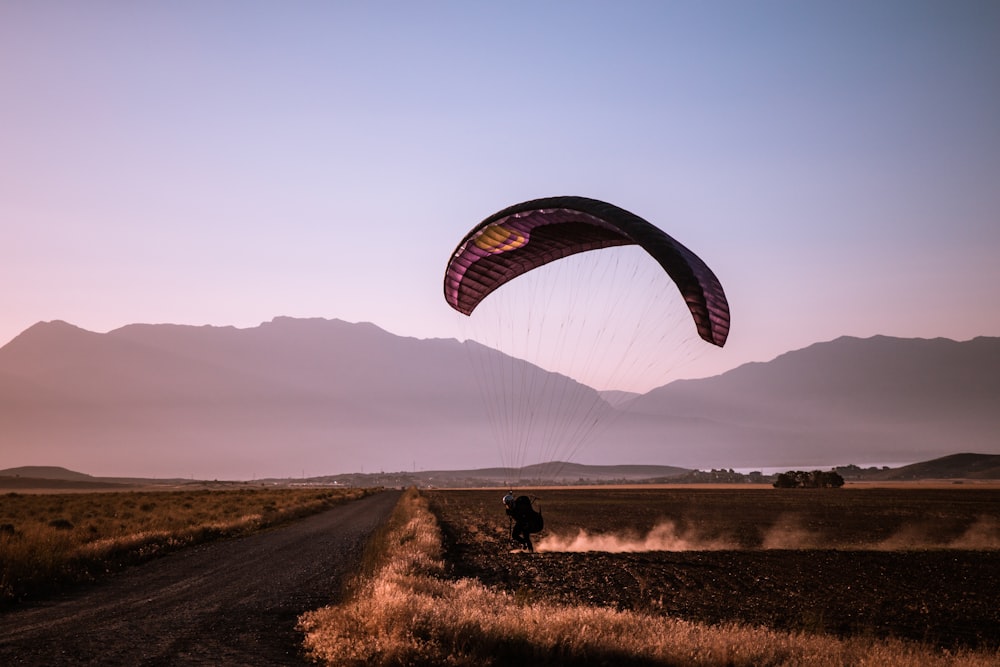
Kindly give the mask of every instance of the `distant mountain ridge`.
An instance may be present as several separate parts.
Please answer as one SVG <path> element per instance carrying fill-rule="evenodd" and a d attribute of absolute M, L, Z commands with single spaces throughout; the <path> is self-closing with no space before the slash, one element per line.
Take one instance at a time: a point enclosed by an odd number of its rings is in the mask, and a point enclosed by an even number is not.
<path fill-rule="evenodd" d="M 125 476 L 144 474 L 190 479 L 284 477 L 340 471 L 477 469 L 498 462 L 495 434 L 486 417 L 476 377 L 469 369 L 469 355 L 500 355 L 473 343 L 397 336 L 368 323 L 354 324 L 336 320 L 278 318 L 254 328 L 136 324 L 100 335 L 63 322 L 37 323 L 0 349 L 0 463 L 46 462 L 87 469 L 90 461 L 102 460 L 102 470 Z M 878 337 L 864 339 L 845 337 L 781 355 L 770 362 L 750 363 L 713 378 L 673 382 L 640 396 L 605 394 L 619 408 L 609 427 L 584 448 L 574 462 L 598 465 L 640 461 L 689 469 L 746 466 L 828 467 L 849 463 L 900 463 L 931 459 L 959 451 L 1000 452 L 1000 339 L 983 337 L 964 342 Z M 530 367 L 529 372 L 573 395 L 596 397 L 596 392 L 568 378 Z"/>
<path fill-rule="evenodd" d="M 713 476 L 673 466 L 643 465 L 594 466 L 561 462 L 548 462 L 529 466 L 516 472 L 502 468 L 490 468 L 467 470 L 443 470 L 412 472 L 398 471 L 365 474 L 351 473 L 295 479 L 266 479 L 257 481 L 269 484 L 321 484 L 364 486 L 408 486 L 412 485 L 437 487 L 551 484 L 698 483 L 712 482 Z M 1000 480 L 1000 455 L 961 453 L 895 468 L 861 470 L 857 465 L 839 469 L 849 481 L 871 482 L 876 481 L 973 480 Z M 55 466 L 24 466 L 0 471 L 0 488 L 62 488 L 97 489 L 130 486 L 197 484 L 208 481 L 147 478 L 111 478 L 97 477 Z M 768 476 L 759 476 L 763 483 L 770 483 Z M 745 483 L 749 476 L 738 476 Z"/>
<path fill-rule="evenodd" d="M 887 470 L 868 476 L 869 479 L 899 481 L 939 479 L 1000 480 L 1000 455 L 969 453 L 959 453 L 928 461 L 914 463 L 895 469 Z"/>
<path fill-rule="evenodd" d="M 81 473 L 58 466 L 21 466 L 0 471 L 0 489 L 10 491 L 35 489 L 88 491 L 111 490 L 125 488 L 127 484 L 108 479 L 104 479 Z"/>
<path fill-rule="evenodd" d="M 0 470 L 0 477 L 20 477 L 36 479 L 42 479 L 72 481 L 94 481 L 96 478 L 91 475 L 70 470 L 60 466 L 21 466 L 17 467 Z"/>
<path fill-rule="evenodd" d="M 962 343 L 946 339 L 904 339 L 879 336 L 867 339 L 843 337 L 784 354 L 769 362 L 747 364 L 712 378 L 678 381 L 651 391 L 629 404 L 630 413 L 668 422 L 674 438 L 701 442 L 713 451 L 719 442 L 737 443 L 780 464 L 785 462 L 805 466 L 826 462 L 831 453 L 857 461 L 898 463 L 941 456 L 957 449 L 998 452 L 1000 443 L 1000 338 L 979 337 Z"/>

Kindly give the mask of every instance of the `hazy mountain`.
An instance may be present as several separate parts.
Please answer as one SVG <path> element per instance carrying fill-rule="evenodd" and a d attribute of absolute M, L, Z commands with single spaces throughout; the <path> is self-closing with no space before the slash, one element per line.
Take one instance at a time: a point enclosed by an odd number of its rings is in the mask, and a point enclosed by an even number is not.
<path fill-rule="evenodd" d="M 626 405 L 631 401 L 640 396 L 641 394 L 633 392 L 614 390 L 599 391 L 600 396 L 609 404 L 616 407 L 622 407 Z"/>
<path fill-rule="evenodd" d="M 97 479 L 91 475 L 70 470 L 60 466 L 21 466 L 17 467 L 0 470 L 0 477 L 12 477 L 50 480 L 73 481 L 82 481 L 91 482 Z"/>
<path fill-rule="evenodd" d="M 255 328 L 132 325 L 101 335 L 62 322 L 38 323 L 0 349 L 0 464 L 61 464 L 105 475 L 214 478 L 291 477 L 346 472 L 473 469 L 499 463 L 496 436 L 504 428 L 471 366 L 501 358 L 492 350 L 454 340 L 401 338 L 370 324 L 279 318 Z M 713 378 L 676 382 L 627 401 L 616 411 L 595 391 L 576 382 L 508 358 L 496 368 L 527 368 L 525 391 L 536 385 L 561 398 L 558 405 L 527 399 L 521 407 L 546 435 L 601 421 L 602 428 L 574 434 L 581 444 L 571 461 L 596 464 L 645 463 L 693 468 L 763 466 L 830 466 L 847 463 L 906 463 L 961 451 L 997 452 L 1000 444 L 1000 338 L 964 341 L 875 338 L 843 338 L 786 354 L 770 362 L 749 364 Z M 540 450 L 523 465 L 560 457 Z M 607 395 L 613 403 L 626 396 Z"/>
<path fill-rule="evenodd" d="M 637 439 L 650 424 L 667 424 L 663 439 L 688 447 L 695 446 L 715 461 L 722 452 L 733 452 L 732 459 L 754 459 L 759 466 L 830 464 L 831 458 L 856 462 L 905 463 L 960 451 L 1000 452 L 1000 339 L 980 337 L 963 343 L 944 339 L 902 339 L 879 336 L 867 339 L 845 337 L 782 355 L 767 363 L 750 363 L 713 378 L 675 382 L 650 392 L 629 404 Z"/>
<path fill-rule="evenodd" d="M 0 490 L 7 492 L 23 490 L 33 490 L 40 489 L 68 491 L 73 490 L 80 491 L 121 490 L 131 486 L 127 481 L 96 477 L 57 466 L 21 466 L 0 471 Z"/>
<path fill-rule="evenodd" d="M 643 465 L 588 465 L 563 462 L 548 462 L 529 466 L 519 471 L 495 467 L 466 470 L 397 471 L 382 473 L 347 473 L 300 478 L 274 478 L 257 481 L 268 484 L 300 484 L 366 486 L 470 487 L 487 485 L 500 486 L 520 481 L 529 485 L 535 482 L 565 484 L 605 484 L 663 482 L 704 484 L 713 481 L 727 482 L 731 476 L 724 470 L 708 472 L 694 471 L 671 466 Z M 853 482 L 939 480 L 1000 480 L 1000 455 L 961 453 L 895 468 L 862 468 L 853 464 L 836 468 L 844 478 Z M 24 466 L 0 470 L 0 489 L 32 489 L 41 488 L 90 489 L 131 487 L 140 488 L 201 484 L 193 480 L 141 478 L 101 478 L 55 466 Z M 761 475 L 760 483 L 770 483 L 772 478 Z M 746 476 L 741 475 L 736 479 L 745 482 Z M 234 482 L 219 482 L 228 486 Z"/>
<path fill-rule="evenodd" d="M 919 462 L 898 468 L 883 471 L 866 477 L 867 479 L 890 480 L 959 479 L 1000 480 L 1000 455 L 968 453 L 959 453 L 928 461 Z"/>
<path fill-rule="evenodd" d="M 164 477 L 299 476 L 305 473 L 439 467 L 468 467 L 497 462 L 494 434 L 483 414 L 483 399 L 475 373 L 470 372 L 470 358 L 496 358 L 496 351 L 451 340 L 422 340 L 396 336 L 370 324 L 351 324 L 336 320 L 278 318 L 255 328 L 132 325 L 101 335 L 61 322 L 39 323 L 0 349 L 0 451 L 5 462 L 60 463 L 116 475 L 153 474 Z M 545 381 L 573 404 L 603 403 L 595 391 L 565 377 L 545 373 Z"/>

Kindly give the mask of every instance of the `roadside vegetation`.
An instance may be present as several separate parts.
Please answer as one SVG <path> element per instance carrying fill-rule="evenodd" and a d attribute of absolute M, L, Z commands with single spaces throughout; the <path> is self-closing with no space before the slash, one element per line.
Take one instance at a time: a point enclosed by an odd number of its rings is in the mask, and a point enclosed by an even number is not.
<path fill-rule="evenodd" d="M 344 603 L 304 614 L 300 619 L 307 652 L 314 660 L 331 665 L 489 665 L 522 662 L 538 665 L 618 664 L 623 665 L 833 665 L 857 664 L 900 665 L 994 665 L 998 657 L 995 652 L 941 651 L 923 644 L 862 636 L 841 638 L 804 632 L 785 632 L 734 623 L 710 624 L 687 621 L 662 615 L 584 604 L 565 604 L 536 595 L 521 595 L 485 585 L 475 578 L 448 579 L 441 530 L 426 497 L 411 488 L 402 498 L 392 518 L 369 547 L 365 569 L 352 584 Z"/>
<path fill-rule="evenodd" d="M 361 489 L 333 489 L 248 488 L 236 490 L 146 491 L 132 492 L 27 494 L 11 493 L 0 496 L 0 605 L 63 588 L 183 547 L 225 537 L 242 535 L 317 512 L 370 493 Z"/>

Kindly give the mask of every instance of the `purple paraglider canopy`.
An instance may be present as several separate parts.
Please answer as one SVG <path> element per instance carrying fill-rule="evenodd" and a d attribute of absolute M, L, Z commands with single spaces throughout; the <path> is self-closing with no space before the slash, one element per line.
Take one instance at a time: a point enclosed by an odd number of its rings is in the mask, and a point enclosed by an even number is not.
<path fill-rule="evenodd" d="M 730 324 L 729 306 L 721 284 L 709 267 L 694 253 L 646 220 L 614 205 L 586 197 L 567 196 L 532 200 L 511 206 L 488 217 L 469 232 L 455 250 L 448 264 L 444 282 L 445 297 L 450 306 L 469 316 L 480 302 L 496 289 L 524 273 L 553 261 L 581 252 L 625 245 L 638 245 L 660 264 L 676 285 L 689 309 L 701 339 L 721 347 L 726 343 Z"/>

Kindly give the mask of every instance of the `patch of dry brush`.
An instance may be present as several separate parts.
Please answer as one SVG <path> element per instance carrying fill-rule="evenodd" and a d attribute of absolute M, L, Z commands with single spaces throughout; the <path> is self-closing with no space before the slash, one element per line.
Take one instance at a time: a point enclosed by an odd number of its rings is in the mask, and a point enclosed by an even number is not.
<path fill-rule="evenodd" d="M 862 638 L 839 639 L 821 635 L 782 632 L 734 624 L 714 626 L 628 611 L 525 599 L 487 587 L 475 579 L 445 580 L 441 532 L 425 498 L 412 488 L 405 494 L 379 541 L 369 569 L 354 585 L 347 602 L 310 612 L 299 618 L 307 650 L 315 660 L 333 665 L 488 665 L 521 662 L 538 665 L 628 664 L 635 665 L 995 665 L 998 656 L 965 652 L 955 655 L 937 653 L 923 646 L 899 641 Z"/>
<path fill-rule="evenodd" d="M 311 489 L 255 488 L 256 489 L 95 493 L 9 494 L 0 497 L 0 603 L 5 603 L 53 590 L 186 546 L 205 542 L 220 537 L 241 535 L 328 508 L 336 504 L 364 495 L 367 491 L 359 489 Z"/>

